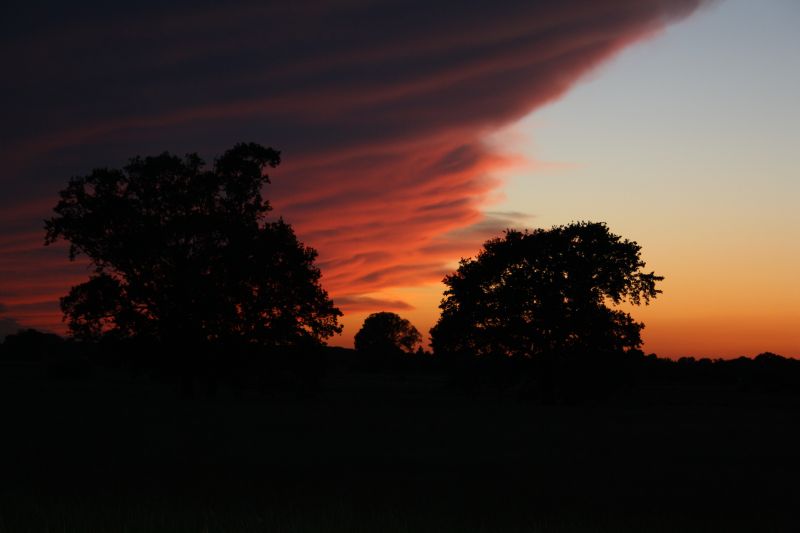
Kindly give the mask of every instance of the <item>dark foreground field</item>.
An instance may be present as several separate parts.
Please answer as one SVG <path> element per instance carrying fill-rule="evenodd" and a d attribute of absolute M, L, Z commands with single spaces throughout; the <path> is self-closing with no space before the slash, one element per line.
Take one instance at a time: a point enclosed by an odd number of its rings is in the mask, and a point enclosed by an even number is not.
<path fill-rule="evenodd" d="M 332 375 L 316 397 L 284 390 L 268 398 L 249 393 L 238 398 L 223 388 L 217 398 L 181 398 L 168 386 L 116 373 L 79 381 L 43 379 L 33 367 L 8 365 L 0 367 L 0 452 L 0 532 L 381 532 L 589 532 L 798 531 L 800 527 L 800 434 L 797 403 L 768 395 L 746 401 L 705 393 L 701 401 L 614 402 L 602 406 L 548 407 L 489 396 L 465 397 L 444 389 L 437 379 Z"/>

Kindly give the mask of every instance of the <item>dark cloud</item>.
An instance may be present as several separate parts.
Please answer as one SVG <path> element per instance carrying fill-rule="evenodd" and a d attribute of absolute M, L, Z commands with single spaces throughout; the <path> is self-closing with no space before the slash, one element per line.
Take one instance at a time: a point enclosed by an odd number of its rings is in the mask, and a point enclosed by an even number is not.
<path fill-rule="evenodd" d="M 275 171 L 269 197 L 306 243 L 319 249 L 325 285 L 333 295 L 358 295 L 388 287 L 438 281 L 448 261 L 473 251 L 502 220 L 481 212 L 499 182 L 492 176 L 514 159 L 488 147 L 482 140 L 490 133 L 563 94 L 581 76 L 624 47 L 691 13 L 701 0 L 656 0 L 474 1 L 446 2 L 349 0 L 340 2 L 200 2 L 8 3 L 3 6 L 0 54 L 4 70 L 0 93 L 0 182 L 5 193 L 0 199 L 4 227 L 0 239 L 1 294 L 14 294 L 13 312 L 24 303 L 23 290 L 51 298 L 63 293 L 78 270 L 39 256 L 25 247 L 42 240 L 34 237 L 68 177 L 104 165 L 118 166 L 135 154 L 199 151 L 208 158 L 239 141 L 255 141 L 282 149 L 285 163 Z M 58 327 L 58 314 L 31 318 Z"/>

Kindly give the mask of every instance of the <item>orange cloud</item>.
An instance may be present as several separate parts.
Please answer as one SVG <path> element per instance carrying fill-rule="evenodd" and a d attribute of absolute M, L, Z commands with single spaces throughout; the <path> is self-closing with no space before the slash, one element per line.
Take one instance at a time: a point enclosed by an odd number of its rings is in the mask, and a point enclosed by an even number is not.
<path fill-rule="evenodd" d="M 408 309 L 401 300 L 375 299 L 369 295 L 391 287 L 407 287 L 439 281 L 461 255 L 472 255 L 483 240 L 519 220 L 483 213 L 501 182 L 497 174 L 516 161 L 485 143 L 486 136 L 565 93 L 580 77 L 623 48 L 696 9 L 701 0 L 573 0 L 561 2 L 515 2 L 413 2 L 400 5 L 366 2 L 259 7 L 248 3 L 151 9 L 146 3 L 109 5 L 104 11 L 66 10 L 54 1 L 48 15 L 22 9 L 14 11 L 4 43 L 5 79 L 0 95 L 8 103 L 0 140 L 0 180 L 10 193 L 1 198 L 0 293 L 14 316 L 59 329 L 55 298 L 86 271 L 66 263 L 64 250 L 37 252 L 42 220 L 70 175 L 87 172 L 96 165 L 120 166 L 134 154 L 197 151 L 210 156 L 244 139 L 281 148 L 285 163 L 274 172 L 268 196 L 306 244 L 317 248 L 325 286 L 346 310 Z"/>

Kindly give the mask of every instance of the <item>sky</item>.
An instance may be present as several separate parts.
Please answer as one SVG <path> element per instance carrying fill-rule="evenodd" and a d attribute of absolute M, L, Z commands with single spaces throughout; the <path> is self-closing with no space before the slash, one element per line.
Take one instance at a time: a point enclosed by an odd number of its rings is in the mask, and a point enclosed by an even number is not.
<path fill-rule="evenodd" d="M 533 160 L 548 164 L 542 170 L 514 175 L 504 189 L 508 199 L 498 208 L 534 213 L 534 225 L 552 226 L 578 217 L 606 221 L 614 231 L 640 243 L 649 267 L 664 275 L 663 294 L 647 308 L 630 311 L 647 326 L 643 332 L 646 350 L 669 356 L 694 355 L 731 357 L 768 351 L 800 358 L 800 285 L 795 281 L 800 268 L 800 176 L 796 154 L 800 141 L 800 3 L 792 0 L 726 0 L 703 10 L 651 40 L 629 48 L 556 103 L 525 118 L 515 129 L 527 140 L 519 146 Z"/>
<path fill-rule="evenodd" d="M 604 220 L 614 232 L 641 243 L 648 266 L 666 277 L 663 294 L 647 308 L 633 309 L 634 317 L 646 323 L 644 349 L 664 355 L 732 356 L 767 351 L 799 357 L 797 290 L 789 278 L 800 264 L 794 237 L 800 225 L 790 205 L 798 190 L 788 158 L 797 136 L 796 6 L 791 2 L 639 0 L 540 2 L 381 2 L 352 0 L 268 5 L 248 2 L 124 3 L 11 3 L 3 7 L 0 55 L 6 70 L 0 92 L 0 184 L 0 331 L 23 325 L 63 332 L 57 298 L 87 276 L 86 263 L 69 264 L 64 246 L 44 248 L 42 224 L 69 177 L 103 166 L 121 166 L 133 155 L 198 152 L 208 160 L 240 141 L 254 141 L 283 151 L 265 195 L 306 244 L 318 249 L 324 286 L 344 313 L 345 332 L 331 342 L 348 346 L 367 313 L 397 311 L 426 332 L 437 319 L 442 277 L 506 227 L 547 227 L 576 220 Z"/>
<path fill-rule="evenodd" d="M 649 269 L 665 276 L 662 294 L 647 307 L 625 308 L 644 324 L 644 350 L 664 356 L 734 357 L 767 351 L 800 358 L 800 285 L 794 280 L 800 269 L 800 172 L 796 163 L 800 136 L 800 32 L 800 4 L 791 0 L 727 0 L 710 5 L 648 40 L 632 45 L 579 81 L 565 95 L 495 134 L 493 142 L 525 158 L 527 164 L 504 175 L 501 198 L 487 209 L 520 214 L 516 227 L 549 227 L 577 220 L 605 220 L 613 232 L 639 242 Z M 416 291 L 416 310 L 409 313 L 416 323 L 426 321 L 424 313 L 440 296 L 439 286 L 431 294 Z"/>

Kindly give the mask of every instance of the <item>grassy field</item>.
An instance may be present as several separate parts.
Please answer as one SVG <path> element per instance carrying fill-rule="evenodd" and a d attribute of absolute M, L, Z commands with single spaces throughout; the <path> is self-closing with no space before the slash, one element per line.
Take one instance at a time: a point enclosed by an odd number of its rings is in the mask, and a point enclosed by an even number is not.
<path fill-rule="evenodd" d="M 0 368 L 0 532 L 429 532 L 592 532 L 797 531 L 800 523 L 800 434 L 797 403 L 767 397 L 740 403 L 706 393 L 706 401 L 615 403 L 599 406 L 539 406 L 492 396 L 464 397 L 447 390 L 437 379 L 346 375 L 332 376 L 316 397 L 284 390 L 266 398 L 250 393 L 238 397 L 223 388 L 217 398 L 181 398 L 168 386 L 118 374 L 78 381 L 44 379 L 34 367 L 6 365 Z"/>

